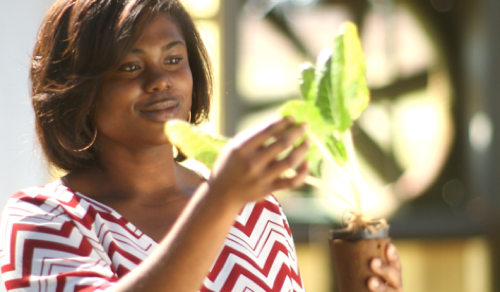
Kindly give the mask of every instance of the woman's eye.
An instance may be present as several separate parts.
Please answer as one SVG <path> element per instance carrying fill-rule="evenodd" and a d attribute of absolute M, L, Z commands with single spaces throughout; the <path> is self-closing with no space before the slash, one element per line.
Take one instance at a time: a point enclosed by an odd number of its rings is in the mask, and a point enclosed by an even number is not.
<path fill-rule="evenodd" d="M 120 67 L 120 71 L 124 71 L 129 72 L 135 71 L 140 69 L 140 66 L 135 64 L 125 64 Z"/>
<path fill-rule="evenodd" d="M 179 64 L 182 59 L 181 57 L 171 57 L 173 58 L 169 58 L 165 60 L 165 64 L 168 65 L 175 65 Z"/>

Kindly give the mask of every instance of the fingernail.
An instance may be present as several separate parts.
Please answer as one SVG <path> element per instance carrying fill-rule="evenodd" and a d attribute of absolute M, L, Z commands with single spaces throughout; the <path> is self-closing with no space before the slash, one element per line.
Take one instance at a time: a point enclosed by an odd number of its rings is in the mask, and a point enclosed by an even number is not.
<path fill-rule="evenodd" d="M 381 284 L 379 280 L 376 278 L 370 278 L 369 283 L 369 288 L 372 290 L 378 290 L 378 288 L 379 288 Z"/>
<path fill-rule="evenodd" d="M 295 121 L 294 117 L 289 115 L 290 116 L 285 116 L 284 118 L 288 123 L 293 124 Z"/>
<path fill-rule="evenodd" d="M 380 268 L 382 266 L 382 262 L 381 259 L 376 258 L 372 260 L 372 267 L 375 268 Z"/>
<path fill-rule="evenodd" d="M 397 259 L 397 254 L 395 246 L 391 244 L 390 246 L 389 244 L 388 250 L 388 254 L 389 258 L 393 260 Z"/>

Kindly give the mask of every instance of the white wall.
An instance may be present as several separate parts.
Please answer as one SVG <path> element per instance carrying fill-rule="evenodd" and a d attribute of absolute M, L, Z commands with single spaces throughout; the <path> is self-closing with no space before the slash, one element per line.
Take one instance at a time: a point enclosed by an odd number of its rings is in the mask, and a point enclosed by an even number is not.
<path fill-rule="evenodd" d="M 33 127 L 33 113 L 28 92 L 28 80 L 29 60 L 35 41 L 35 37 L 44 14 L 55 0 L 0 0 L 0 205 L 3 206 L 7 198 L 18 189 L 33 185 L 47 183 L 47 174 L 40 161 L 40 155 L 35 153 Z M 0 285 L 0 292 L 5 291 L 3 285 Z"/>

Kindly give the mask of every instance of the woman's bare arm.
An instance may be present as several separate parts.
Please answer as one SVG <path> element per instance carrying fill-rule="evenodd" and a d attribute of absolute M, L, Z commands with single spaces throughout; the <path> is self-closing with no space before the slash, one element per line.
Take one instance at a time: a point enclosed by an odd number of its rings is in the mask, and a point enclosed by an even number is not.
<path fill-rule="evenodd" d="M 298 187 L 302 185 L 307 172 L 307 164 L 303 161 L 309 145 L 307 141 L 292 150 L 285 158 L 278 161 L 277 156 L 291 146 L 305 134 L 305 125 L 295 125 L 291 119 L 283 119 L 250 137 L 236 137 L 226 148 L 218 159 L 211 180 L 201 185 L 169 233 L 160 243 L 154 252 L 136 268 L 119 281 L 116 291 L 158 291 L 193 292 L 198 291 L 216 258 L 237 215 L 246 203 L 262 199 L 268 194 L 279 189 Z M 281 173 L 287 169 L 298 167 L 298 175 L 293 178 L 282 178 Z M 277 139 L 271 145 L 263 146 L 271 138 Z"/>

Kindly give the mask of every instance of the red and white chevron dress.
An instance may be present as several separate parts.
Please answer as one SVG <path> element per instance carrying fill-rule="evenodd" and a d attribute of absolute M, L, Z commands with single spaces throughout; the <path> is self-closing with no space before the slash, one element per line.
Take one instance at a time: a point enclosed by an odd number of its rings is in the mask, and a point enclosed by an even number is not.
<path fill-rule="evenodd" d="M 142 232 L 111 208 L 81 194 L 75 193 L 66 187 L 59 180 L 44 186 L 34 187 L 21 190 L 10 198 L 2 214 L 0 233 L 1 231 L 0 262 L 3 279 L 8 291 L 112 291 L 118 279 L 134 268 L 156 248 L 157 243 Z M 200 291 L 239 291 L 243 292 L 278 291 L 303 291 L 303 286 L 298 269 L 295 249 L 288 224 L 279 204 L 273 196 L 268 196 L 263 202 L 249 203 L 238 215 L 223 247 Z"/>

